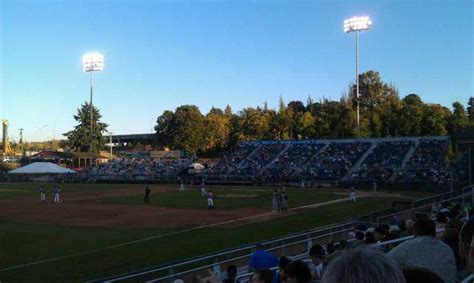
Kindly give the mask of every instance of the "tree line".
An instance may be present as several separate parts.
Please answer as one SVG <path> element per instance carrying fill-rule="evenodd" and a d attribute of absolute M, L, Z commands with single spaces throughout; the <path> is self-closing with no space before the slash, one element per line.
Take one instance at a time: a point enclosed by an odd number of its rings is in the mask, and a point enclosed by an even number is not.
<path fill-rule="evenodd" d="M 245 108 L 239 111 L 233 111 L 229 105 L 224 109 L 212 108 L 207 114 L 203 114 L 196 105 L 183 105 L 172 111 L 167 109 L 156 119 L 156 147 L 184 150 L 189 154 L 198 154 L 217 155 L 241 141 L 250 140 L 290 140 L 335 138 L 339 139 L 356 137 L 356 105 L 355 84 L 350 84 L 347 92 L 337 101 L 326 99 L 314 100 L 310 97 L 304 102 L 296 100 L 287 103 L 280 97 L 278 109 L 270 109 L 265 101 L 262 106 Z M 452 135 L 471 125 L 474 125 L 474 96 L 468 102 L 468 108 L 459 102 L 452 103 L 452 110 L 439 104 L 425 103 L 417 94 L 409 94 L 401 99 L 396 87 L 392 84 L 384 82 L 377 71 L 370 71 L 360 74 L 359 78 L 360 86 L 359 96 L 360 112 L 360 137 L 437 136 Z M 68 146 L 75 151 L 89 152 L 90 144 L 90 122 L 89 103 L 83 103 L 74 116 L 77 123 L 74 129 L 64 134 L 68 140 Z M 107 130 L 108 125 L 100 121 L 101 117 L 99 110 L 94 106 L 93 152 L 98 152 L 106 144 L 102 136 Z"/>
<path fill-rule="evenodd" d="M 262 106 L 250 107 L 234 112 L 229 105 L 224 110 L 213 107 L 207 114 L 203 114 L 196 105 L 182 105 L 174 111 L 166 110 L 157 119 L 155 128 L 158 146 L 184 150 L 189 154 L 218 153 L 241 141 L 250 140 L 271 140 L 345 138 L 356 138 L 356 108 L 357 98 L 355 94 L 356 85 L 351 84 L 347 93 L 338 101 L 323 99 L 315 102 L 310 96 L 305 103 L 296 100 L 287 103 L 280 97 L 278 109 L 269 109 L 266 102 Z M 474 99 L 470 99 L 466 109 L 460 101 L 452 103 L 452 110 L 439 104 L 425 103 L 417 94 L 410 94 L 400 99 L 396 86 L 382 81 L 379 72 L 369 71 L 361 74 L 359 78 L 360 130 L 360 137 L 435 136 L 452 135 L 474 123 Z"/>

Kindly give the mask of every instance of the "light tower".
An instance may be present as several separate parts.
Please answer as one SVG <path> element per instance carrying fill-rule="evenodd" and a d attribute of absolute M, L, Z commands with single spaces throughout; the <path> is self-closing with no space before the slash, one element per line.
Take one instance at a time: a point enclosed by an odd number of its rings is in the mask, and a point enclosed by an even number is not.
<path fill-rule="evenodd" d="M 90 73 L 90 145 L 89 149 L 90 161 L 90 166 L 92 166 L 93 154 L 93 141 L 94 137 L 93 132 L 93 72 L 103 71 L 104 67 L 104 56 L 99 53 L 85 53 L 82 58 L 83 67 L 83 71 Z"/>
<path fill-rule="evenodd" d="M 360 125 L 359 102 L 359 74 L 358 41 L 358 33 L 361 31 L 369 30 L 372 24 L 370 18 L 366 16 L 360 17 L 354 17 L 344 20 L 344 32 L 348 33 L 353 32 L 355 33 L 356 58 L 356 105 L 357 133 L 357 137 L 360 137 Z"/>

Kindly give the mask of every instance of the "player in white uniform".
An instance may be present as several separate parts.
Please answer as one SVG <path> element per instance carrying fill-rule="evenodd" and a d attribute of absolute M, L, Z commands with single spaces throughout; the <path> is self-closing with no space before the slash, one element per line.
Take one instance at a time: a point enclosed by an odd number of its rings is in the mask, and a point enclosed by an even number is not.
<path fill-rule="evenodd" d="M 355 203 L 356 201 L 356 191 L 354 187 L 352 185 L 349 189 L 349 199 L 350 201 Z"/>
<path fill-rule="evenodd" d="M 46 188 L 45 190 L 44 186 L 41 186 L 39 190 L 40 192 L 40 199 L 41 201 L 45 201 L 46 199 Z"/>
<path fill-rule="evenodd" d="M 179 191 L 182 192 L 185 190 L 184 185 L 184 180 L 182 179 L 181 178 L 180 183 Z"/>
<path fill-rule="evenodd" d="M 54 197 L 55 203 L 59 203 L 61 202 L 60 199 L 61 191 L 59 187 L 56 188 L 56 193 Z"/>
<path fill-rule="evenodd" d="M 204 180 L 201 182 L 200 189 L 201 195 L 202 197 L 206 197 L 207 195 L 207 193 L 205 189 L 205 185 Z"/>
<path fill-rule="evenodd" d="M 207 199 L 208 207 L 209 209 L 213 209 L 214 207 L 214 195 L 212 191 L 211 189 L 207 195 Z"/>
<path fill-rule="evenodd" d="M 272 195 L 272 210 L 273 212 L 277 212 L 279 211 L 278 204 L 278 194 L 277 190 L 274 190 L 273 194 Z"/>

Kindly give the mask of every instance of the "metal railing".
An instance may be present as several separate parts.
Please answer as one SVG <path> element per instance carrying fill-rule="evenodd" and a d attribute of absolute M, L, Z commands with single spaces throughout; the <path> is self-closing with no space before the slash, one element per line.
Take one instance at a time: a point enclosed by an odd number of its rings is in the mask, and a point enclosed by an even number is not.
<path fill-rule="evenodd" d="M 94 282 L 116 282 L 144 277 L 148 277 L 155 273 L 159 276 L 151 282 L 157 282 L 171 280 L 179 276 L 195 272 L 212 267 L 215 270 L 220 270 L 220 265 L 248 258 L 255 250 L 256 243 L 236 248 L 226 251 L 211 254 L 165 265 L 146 269 L 107 278 L 91 281 Z M 373 225 L 373 223 L 369 223 L 357 221 L 347 221 L 349 222 L 340 223 L 312 229 L 306 231 L 293 234 L 283 237 L 260 243 L 265 250 L 276 251 L 280 249 L 285 249 L 296 245 L 307 244 L 307 249 L 309 249 L 313 240 L 326 237 L 333 237 L 349 231 L 353 231 L 355 227 L 361 224 L 368 225 Z"/>
<path fill-rule="evenodd" d="M 414 218 L 415 213 L 430 210 L 426 213 L 431 213 L 431 209 L 434 204 L 446 202 L 461 201 L 463 205 L 466 201 L 467 198 L 470 203 L 474 195 L 474 191 L 464 190 L 466 193 L 458 195 L 457 196 L 445 199 L 445 198 L 440 199 L 436 202 L 431 203 L 427 203 L 423 205 L 418 206 L 414 208 L 398 212 L 393 213 L 383 216 L 377 217 L 376 221 L 377 225 L 390 222 L 395 215 L 402 219 Z"/>

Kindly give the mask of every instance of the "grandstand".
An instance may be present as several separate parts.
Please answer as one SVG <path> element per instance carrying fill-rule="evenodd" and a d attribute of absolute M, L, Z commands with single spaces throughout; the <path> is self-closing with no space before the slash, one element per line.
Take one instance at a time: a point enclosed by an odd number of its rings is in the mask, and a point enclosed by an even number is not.
<path fill-rule="evenodd" d="M 277 184 L 283 182 L 296 185 L 303 182 L 309 186 L 318 186 L 326 184 L 358 184 L 369 185 L 375 182 L 380 185 L 389 184 L 398 184 L 406 186 L 428 185 L 433 188 L 445 186 L 451 183 L 458 184 L 464 183 L 467 173 L 466 166 L 461 166 L 457 163 L 446 163 L 449 142 L 448 137 L 401 137 L 399 138 L 381 138 L 322 140 L 274 141 L 249 141 L 241 142 L 228 152 L 224 153 L 218 161 L 196 174 L 188 173 L 186 168 L 196 160 L 190 158 L 142 157 L 131 157 L 117 159 L 92 168 L 87 168 L 81 172 L 79 181 L 97 182 L 106 181 L 130 181 L 159 182 L 165 180 L 176 182 L 178 178 L 183 178 L 190 182 L 199 182 L 203 178 L 211 182 L 228 183 L 245 182 L 249 184 Z"/>

